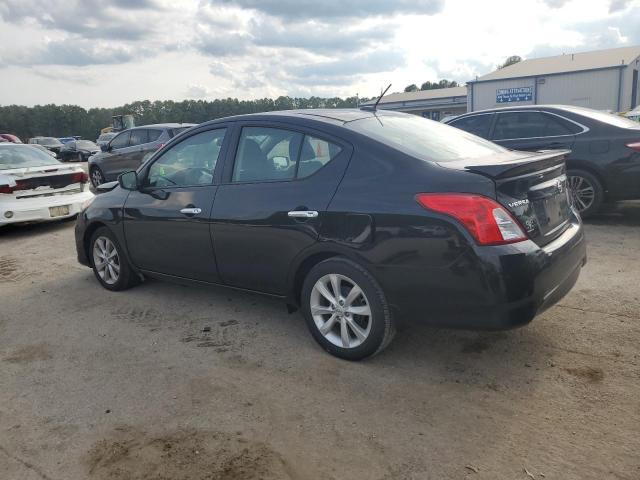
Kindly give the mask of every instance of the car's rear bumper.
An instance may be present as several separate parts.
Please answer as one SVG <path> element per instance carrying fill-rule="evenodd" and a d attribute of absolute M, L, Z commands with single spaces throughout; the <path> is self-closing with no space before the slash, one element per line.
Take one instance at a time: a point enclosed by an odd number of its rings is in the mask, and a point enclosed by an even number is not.
<path fill-rule="evenodd" d="M 58 194 L 50 196 L 17 199 L 10 197 L 0 199 L 0 226 L 9 224 L 33 222 L 52 221 L 72 217 L 80 213 L 83 204 L 95 195 L 88 190 L 70 194 Z M 68 206 L 68 214 L 55 216 L 52 216 L 51 207 L 61 207 Z M 11 218 L 6 218 L 8 214 Z"/>
<path fill-rule="evenodd" d="M 378 271 L 376 276 L 381 282 L 391 304 L 405 318 L 445 327 L 496 330 L 514 328 L 528 323 L 538 314 L 556 303 L 569 292 L 577 280 L 582 267 L 586 262 L 586 244 L 581 222 L 576 218 L 566 231 L 557 239 L 541 248 L 531 240 L 503 246 L 475 247 L 446 268 L 439 269 L 417 268 L 391 268 Z"/>

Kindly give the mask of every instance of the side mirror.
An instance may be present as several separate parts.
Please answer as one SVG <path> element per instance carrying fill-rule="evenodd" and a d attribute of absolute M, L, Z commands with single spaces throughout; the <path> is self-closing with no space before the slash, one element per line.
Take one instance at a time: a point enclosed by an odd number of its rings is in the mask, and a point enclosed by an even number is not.
<path fill-rule="evenodd" d="M 118 182 L 121 188 L 128 190 L 135 191 L 133 190 L 138 190 L 138 177 L 136 171 L 130 171 L 122 173 L 118 177 Z"/>
<path fill-rule="evenodd" d="M 102 144 L 100 145 L 101 151 L 105 152 L 109 151 L 109 144 Z"/>

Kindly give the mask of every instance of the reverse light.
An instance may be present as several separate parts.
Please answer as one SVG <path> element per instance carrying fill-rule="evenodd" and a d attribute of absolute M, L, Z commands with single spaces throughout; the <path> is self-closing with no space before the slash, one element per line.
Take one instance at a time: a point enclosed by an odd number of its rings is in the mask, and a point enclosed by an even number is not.
<path fill-rule="evenodd" d="M 415 196 L 416 201 L 426 209 L 453 217 L 463 225 L 479 245 L 498 245 L 519 242 L 528 238 L 518 223 L 502 206 L 492 199 L 480 195 L 455 193 L 437 194 L 420 193 Z"/>
<path fill-rule="evenodd" d="M 638 141 L 636 142 L 627 143 L 626 145 L 627 147 L 638 152 L 640 152 L 640 141 Z"/>

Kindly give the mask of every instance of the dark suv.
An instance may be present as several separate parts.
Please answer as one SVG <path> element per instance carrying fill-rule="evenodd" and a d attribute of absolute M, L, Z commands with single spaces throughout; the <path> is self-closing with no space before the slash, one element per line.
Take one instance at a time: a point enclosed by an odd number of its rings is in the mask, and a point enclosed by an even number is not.
<path fill-rule="evenodd" d="M 94 187 L 106 182 L 116 180 L 119 174 L 125 171 L 137 169 L 147 157 L 161 147 L 177 134 L 194 126 L 194 124 L 180 123 L 167 123 L 142 126 L 126 130 L 118 134 L 105 145 L 101 145 L 101 152 L 89 158 L 89 170 L 91 182 Z"/>
<path fill-rule="evenodd" d="M 445 123 L 487 139 L 513 150 L 533 151 L 554 149 L 571 150 L 566 160 L 570 187 L 574 204 L 584 218 L 598 210 L 604 200 L 610 201 L 640 198 L 640 124 L 618 116 L 582 107 L 543 105 L 533 105 L 478 111 L 459 116 Z"/>

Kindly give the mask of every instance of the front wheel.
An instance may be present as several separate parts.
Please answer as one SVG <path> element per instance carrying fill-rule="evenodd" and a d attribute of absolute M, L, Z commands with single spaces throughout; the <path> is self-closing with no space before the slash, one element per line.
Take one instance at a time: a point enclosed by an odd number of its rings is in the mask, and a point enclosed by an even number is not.
<path fill-rule="evenodd" d="M 377 354 L 389 344 L 395 333 L 395 327 L 388 303 L 381 287 L 366 269 L 356 263 L 341 257 L 336 257 L 321 262 L 312 269 L 305 279 L 302 291 L 302 309 L 309 329 L 314 338 L 326 351 L 338 357 L 350 360 L 359 360 Z"/>
<path fill-rule="evenodd" d="M 94 188 L 96 188 L 101 184 L 105 182 L 105 180 L 104 176 L 99 167 L 92 167 L 91 170 L 90 176 L 91 184 L 92 184 Z"/>
<path fill-rule="evenodd" d="M 101 227 L 95 231 L 90 240 L 90 259 L 92 268 L 96 277 L 103 287 L 109 290 L 118 291 L 127 289 L 138 283 L 138 277 L 132 269 L 128 262 L 126 257 L 114 234 L 107 227 Z"/>
<path fill-rule="evenodd" d="M 582 218 L 586 218 L 595 213 L 599 210 L 604 198 L 604 190 L 601 183 L 594 175 L 587 171 L 578 169 L 571 169 L 567 171 L 568 182 L 573 204 L 580 214 Z"/>

